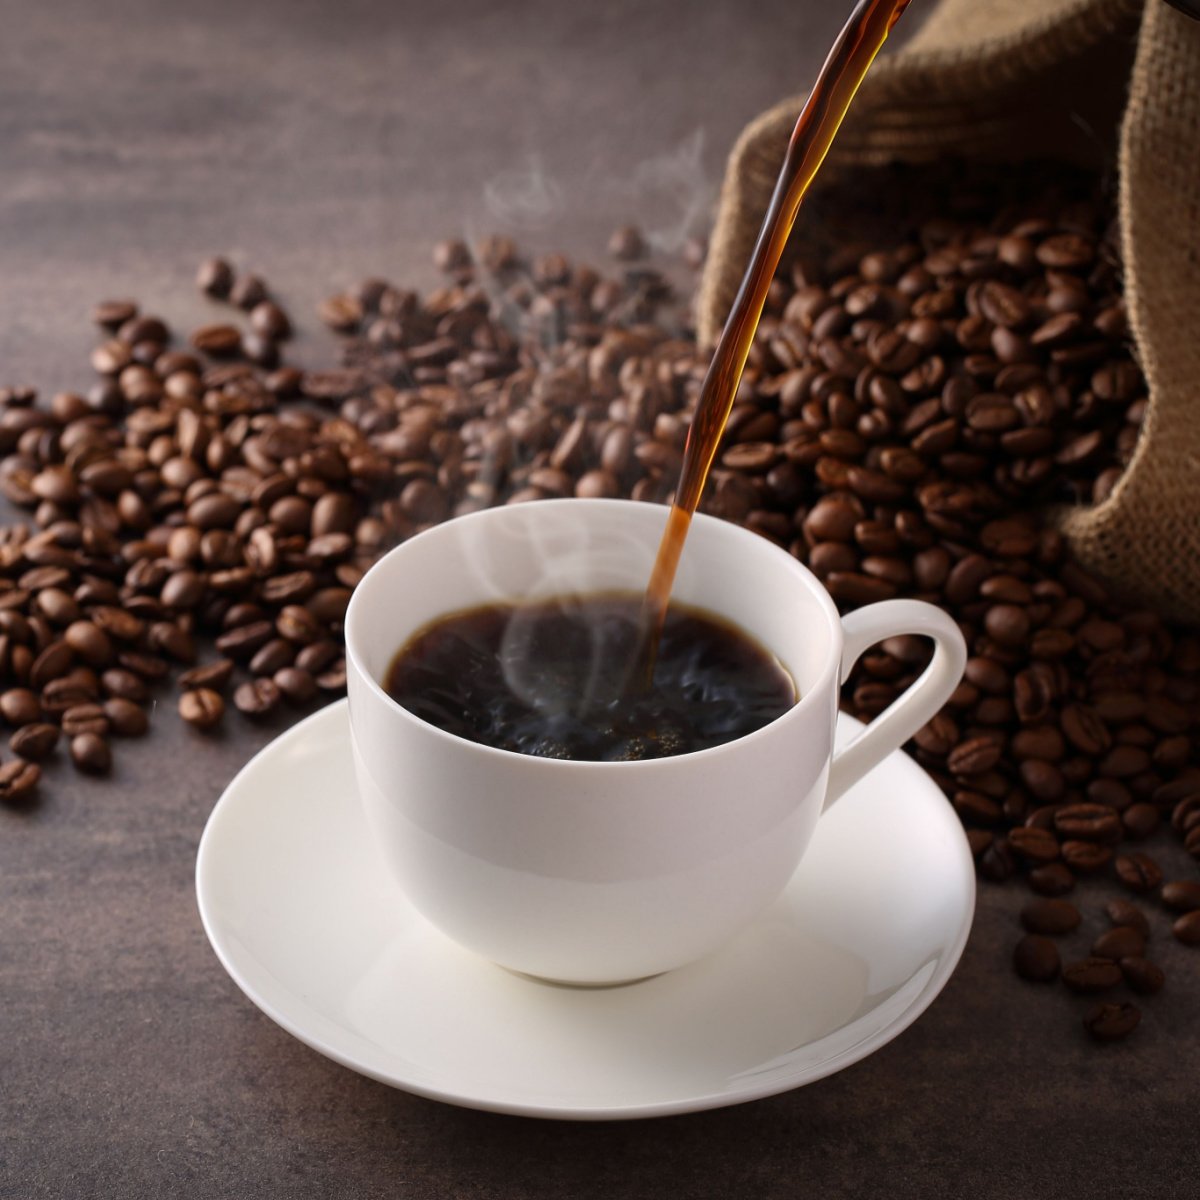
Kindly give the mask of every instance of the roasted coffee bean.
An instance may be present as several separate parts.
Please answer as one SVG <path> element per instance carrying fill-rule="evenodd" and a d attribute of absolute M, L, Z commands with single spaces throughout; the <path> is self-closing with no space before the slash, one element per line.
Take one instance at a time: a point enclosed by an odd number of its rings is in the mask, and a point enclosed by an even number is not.
<path fill-rule="evenodd" d="M 85 734 L 93 734 L 103 737 L 108 731 L 108 720 L 104 710 L 99 704 L 89 703 L 74 706 L 68 709 L 62 714 L 61 727 L 64 735 L 71 738 Z"/>
<path fill-rule="evenodd" d="M 1145 949 L 1145 937 L 1137 930 L 1128 925 L 1115 927 L 1101 934 L 1092 945 L 1091 954 L 1095 957 L 1108 958 L 1118 960 L 1134 957 L 1142 957 Z"/>
<path fill-rule="evenodd" d="M 990 738 L 977 738 L 958 744 L 947 757 L 947 766 L 954 775 L 967 776 L 979 775 L 991 770 L 999 760 L 1001 752 L 1001 744 Z"/>
<path fill-rule="evenodd" d="M 35 723 L 22 726 L 12 735 L 9 744 L 13 753 L 27 760 L 39 762 L 49 756 L 55 748 L 59 739 L 60 731 L 56 726 L 45 723 Z"/>
<path fill-rule="evenodd" d="M 1131 902 L 1124 900 L 1111 900 L 1106 906 L 1105 910 L 1110 920 L 1114 926 L 1126 926 L 1132 928 L 1141 934 L 1143 938 L 1148 938 L 1150 934 L 1149 922 L 1144 912 Z"/>
<path fill-rule="evenodd" d="M 231 286 L 228 297 L 231 303 L 246 311 L 250 310 L 267 298 L 267 288 L 261 278 L 252 274 L 246 274 L 237 277 Z"/>
<path fill-rule="evenodd" d="M 195 349 L 213 358 L 226 358 L 237 354 L 241 347 L 241 334 L 237 328 L 230 325 L 215 324 L 202 327 L 194 331 L 191 336 L 191 343 Z"/>
<path fill-rule="evenodd" d="M 1119 964 L 1126 983 L 1132 991 L 1142 995 L 1154 994 L 1161 990 L 1165 982 L 1165 975 L 1160 967 L 1140 956 L 1131 956 L 1120 959 Z"/>
<path fill-rule="evenodd" d="M 1161 899 L 1168 908 L 1178 912 L 1188 912 L 1200 909 L 1200 881 L 1186 880 L 1177 880 L 1164 883 L 1161 890 Z"/>
<path fill-rule="evenodd" d="M 281 700 L 281 693 L 279 688 L 270 678 L 260 678 L 242 684 L 234 691 L 233 702 L 239 712 L 251 717 L 260 717 L 268 715 L 278 708 Z"/>
<path fill-rule="evenodd" d="M 274 635 L 275 629 L 272 622 L 263 620 L 236 627 L 216 638 L 215 646 L 220 652 L 236 662 L 248 659 Z"/>
<path fill-rule="evenodd" d="M 294 667 L 284 667 L 273 673 L 273 680 L 283 698 L 293 705 L 302 706 L 310 702 L 317 695 L 318 687 L 313 675 L 307 671 Z"/>
<path fill-rule="evenodd" d="M 1122 981 L 1122 972 L 1117 963 L 1107 958 L 1089 957 L 1064 965 L 1062 972 L 1062 977 L 1065 984 L 1073 991 L 1081 993 L 1093 993 L 1110 989 Z"/>
<path fill-rule="evenodd" d="M 138 309 L 136 302 L 129 300 L 110 300 L 98 303 L 92 310 L 92 318 L 93 322 L 114 332 L 123 325 L 137 317 Z"/>
<path fill-rule="evenodd" d="M 127 737 L 139 737 L 148 732 L 149 722 L 144 709 L 131 700 L 118 696 L 112 696 L 104 702 L 103 709 L 108 720 L 110 733 L 116 736 Z"/>
<path fill-rule="evenodd" d="M 322 632 L 319 622 L 308 609 L 297 605 L 287 605 L 281 611 L 274 625 L 281 637 L 298 644 L 308 644 L 319 639 Z"/>
<path fill-rule="evenodd" d="M 226 657 L 190 669 L 182 673 L 179 678 L 179 684 L 183 689 L 205 688 L 221 692 L 228 684 L 232 676 L 234 662 Z"/>
<path fill-rule="evenodd" d="M 1190 946 L 1200 945 L 1200 908 L 1185 913 L 1177 918 L 1172 925 L 1174 936 L 1181 942 Z"/>
<path fill-rule="evenodd" d="M 263 300 L 252 307 L 249 313 L 249 321 L 254 331 L 262 337 L 276 342 L 291 336 L 291 324 L 287 315 L 280 307 L 269 300 Z"/>
<path fill-rule="evenodd" d="M 52 641 L 33 661 L 29 673 L 29 683 L 35 689 L 42 689 L 53 680 L 58 678 L 69 670 L 74 660 L 74 653 L 69 645 L 63 640 Z"/>
<path fill-rule="evenodd" d="M 1030 870 L 1027 878 L 1030 886 L 1034 891 L 1043 896 L 1058 897 L 1066 894 L 1073 890 L 1076 885 L 1075 877 L 1068 867 L 1059 862 L 1050 862 Z"/>
<path fill-rule="evenodd" d="M 208 731 L 219 725 L 224 714 L 224 702 L 219 693 L 209 688 L 201 687 L 183 692 L 179 700 L 178 709 L 183 720 L 197 729 Z"/>
<path fill-rule="evenodd" d="M 1117 855 L 1115 861 L 1116 873 L 1121 882 L 1135 892 L 1142 893 L 1153 891 L 1159 886 L 1163 878 L 1162 870 L 1154 859 L 1140 851 L 1135 853 Z"/>
<path fill-rule="evenodd" d="M 1100 871 L 1113 861 L 1114 851 L 1110 846 L 1079 840 L 1067 840 L 1061 844 L 1061 853 L 1064 861 L 1076 874 L 1090 874 Z"/>
<path fill-rule="evenodd" d="M 1161 821 L 1159 810 L 1151 803 L 1138 803 L 1130 806 L 1121 813 L 1120 818 L 1125 836 L 1133 840 L 1142 840 L 1151 835 L 1158 827 Z"/>
<path fill-rule="evenodd" d="M 253 675 L 273 675 L 278 671 L 293 664 L 296 656 L 296 645 L 281 636 L 267 642 L 254 654 L 249 663 L 249 669 Z"/>
<path fill-rule="evenodd" d="M 94 732 L 86 732 L 72 738 L 70 744 L 70 755 L 75 766 L 84 773 L 99 775 L 110 773 L 112 765 L 111 749 L 104 737 Z"/>
<path fill-rule="evenodd" d="M 1051 982 L 1058 978 L 1061 968 L 1061 961 L 1057 946 L 1049 937 L 1033 934 L 1027 934 L 1018 941 L 1013 954 L 1013 965 L 1018 975 L 1027 980 L 1035 982 Z"/>
<path fill-rule="evenodd" d="M 111 661 L 115 653 L 111 639 L 98 625 L 86 620 L 77 620 L 68 626 L 63 635 L 63 639 L 81 661 L 93 667 L 101 667 Z"/>
<path fill-rule="evenodd" d="M 197 273 L 196 284 L 200 290 L 216 298 L 224 298 L 228 296 L 234 279 L 233 269 L 224 258 L 214 257 L 202 263 Z"/>
<path fill-rule="evenodd" d="M 40 768 L 34 763 L 17 758 L 0 765 L 0 803 L 12 806 L 20 806 L 28 803 L 36 791 L 41 777 Z"/>
<path fill-rule="evenodd" d="M 1020 916 L 1022 925 L 1032 933 L 1048 935 L 1059 935 L 1071 932 L 1080 925 L 1082 918 L 1080 912 L 1071 902 L 1059 899 L 1044 898 L 1031 901 L 1022 908 Z"/>
<path fill-rule="evenodd" d="M 646 243 L 640 231 L 634 226 L 627 225 L 616 229 L 611 236 L 608 243 L 608 253 L 613 257 L 622 261 L 630 261 L 643 257 L 646 252 Z"/>
<path fill-rule="evenodd" d="M 364 307 L 359 298 L 348 294 L 329 296 L 318 305 L 318 316 L 330 328 L 343 333 L 351 333 L 356 331 L 364 318 Z M 254 311 L 264 307 L 260 305 Z"/>
<path fill-rule="evenodd" d="M 1060 846 L 1054 835 L 1047 830 L 1031 826 L 1019 826 L 1010 830 L 1008 836 L 1009 844 L 1016 853 L 1029 862 L 1036 864 L 1049 864 L 1060 857 Z"/>
<path fill-rule="evenodd" d="M 149 697 L 149 690 L 143 679 L 133 671 L 123 668 L 111 668 L 103 673 L 100 681 L 102 689 L 108 696 L 121 698 L 138 703 L 144 702 Z"/>
<path fill-rule="evenodd" d="M 1106 806 L 1091 804 L 1075 804 L 1061 807 L 1054 812 L 1054 824 L 1056 832 L 1063 838 L 1106 843 L 1114 843 L 1120 840 L 1122 832 L 1121 822 L 1116 812 Z"/>
<path fill-rule="evenodd" d="M 0 694 L 0 714 L 11 727 L 18 728 L 40 721 L 42 714 L 41 706 L 35 693 L 28 689 L 19 687 L 10 689 Z"/>
<path fill-rule="evenodd" d="M 1140 1024 L 1141 1012 L 1133 1004 L 1126 1002 L 1116 1004 L 1110 1003 L 1101 1004 L 1089 1010 L 1083 1019 L 1084 1027 L 1093 1038 L 1101 1042 L 1108 1042 L 1121 1039 L 1129 1035 Z"/>

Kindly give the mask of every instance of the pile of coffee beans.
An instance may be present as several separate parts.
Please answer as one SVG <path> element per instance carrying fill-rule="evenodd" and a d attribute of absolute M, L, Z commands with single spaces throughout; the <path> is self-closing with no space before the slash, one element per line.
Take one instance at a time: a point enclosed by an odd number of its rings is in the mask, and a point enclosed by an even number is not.
<path fill-rule="evenodd" d="M 1065 964 L 1058 945 L 1087 927 L 1069 892 L 1090 896 L 1098 913 L 1115 888 L 1169 912 L 1178 943 L 1200 943 L 1200 783 L 1200 638 L 1120 602 L 1070 560 L 1047 515 L 1055 504 L 1098 502 L 1111 492 L 1133 451 L 1148 400 L 1126 328 L 1117 249 L 1091 182 L 1054 176 L 1013 196 L 1011 177 L 912 189 L 933 216 L 906 209 L 877 229 L 838 230 L 831 248 L 805 247 L 776 280 L 702 508 L 755 530 L 808 563 L 844 608 L 903 595 L 931 600 L 956 617 L 972 651 L 964 683 L 910 747 L 958 810 L 985 880 L 1023 879 L 1039 898 L 1024 910 L 1013 961 L 1019 975 L 1103 999 L 1083 1023 L 1099 1041 L 1125 1036 L 1141 1016 L 1117 988 L 1148 996 L 1163 984 L 1162 967 L 1148 957 L 1151 920 L 1127 899 L 1107 900 L 1108 930 Z M 707 356 L 697 350 L 662 273 L 646 263 L 646 240 L 631 226 L 613 235 L 609 274 L 552 253 L 527 259 L 507 237 L 440 244 L 433 255 L 447 282 L 426 297 L 378 278 L 323 301 L 317 313 L 340 341 L 337 365 L 307 372 L 282 364 L 293 323 L 261 279 L 217 258 L 202 265 L 197 282 L 220 311 L 178 344 L 162 320 L 123 300 L 99 304 L 91 386 L 41 402 L 29 388 L 0 391 L 0 492 L 32 519 L 0 531 L 0 705 L 13 753 L 0 766 L 0 799 L 27 806 L 60 742 L 80 771 L 109 772 L 113 739 L 146 734 L 150 699 L 174 678 L 182 717 L 201 733 L 221 726 L 228 706 L 252 718 L 338 695 L 346 682 L 341 623 L 353 586 L 387 547 L 455 514 L 547 496 L 670 498 Z M 847 710 L 867 719 L 882 711 L 926 666 L 926 644 L 896 637 L 864 655 L 843 693 Z"/>

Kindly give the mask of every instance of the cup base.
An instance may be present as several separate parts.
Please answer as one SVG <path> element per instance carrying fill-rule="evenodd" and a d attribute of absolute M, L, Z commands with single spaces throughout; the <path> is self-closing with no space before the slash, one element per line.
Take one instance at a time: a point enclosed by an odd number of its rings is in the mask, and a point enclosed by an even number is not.
<path fill-rule="evenodd" d="M 576 990 L 595 991 L 628 987 L 669 973 L 665 971 L 647 974 L 614 981 L 579 981 L 543 976 L 509 967 L 496 963 L 504 970 L 512 975 L 525 980 L 557 988 Z"/>

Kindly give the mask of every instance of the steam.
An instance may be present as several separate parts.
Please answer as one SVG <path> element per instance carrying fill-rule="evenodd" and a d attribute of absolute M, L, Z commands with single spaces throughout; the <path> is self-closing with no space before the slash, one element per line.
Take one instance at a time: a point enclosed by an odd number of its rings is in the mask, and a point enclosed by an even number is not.
<path fill-rule="evenodd" d="M 561 184 L 546 172 L 539 155 L 531 153 L 524 167 L 510 169 L 494 177 L 484 185 L 483 196 L 487 214 L 491 221 L 499 227 L 518 231 L 539 232 L 545 229 L 551 220 L 565 209 L 564 194 Z"/>
<path fill-rule="evenodd" d="M 614 181 L 614 196 L 643 221 L 643 234 L 656 252 L 677 255 L 688 239 L 702 232 L 707 228 L 717 193 L 714 179 L 705 171 L 704 158 L 706 139 L 703 128 L 698 128 L 673 149 L 638 164 L 627 181 Z"/>

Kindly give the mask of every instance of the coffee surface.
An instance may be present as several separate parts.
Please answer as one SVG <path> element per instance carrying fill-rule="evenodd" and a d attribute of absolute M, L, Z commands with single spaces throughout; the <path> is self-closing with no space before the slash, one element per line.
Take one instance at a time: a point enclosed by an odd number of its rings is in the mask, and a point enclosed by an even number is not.
<path fill-rule="evenodd" d="M 674 604 L 669 608 L 651 687 L 645 690 L 630 686 L 641 629 L 642 597 L 636 594 L 600 594 L 518 604 L 487 605 L 451 614 L 418 631 L 398 652 L 385 678 L 386 691 L 409 711 L 448 732 L 492 747 L 544 757 L 598 761 L 629 761 L 689 753 L 737 739 L 771 722 L 797 702 L 796 688 L 789 674 L 769 653 L 739 628 L 698 610 Z"/>

